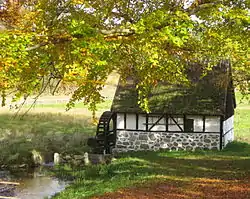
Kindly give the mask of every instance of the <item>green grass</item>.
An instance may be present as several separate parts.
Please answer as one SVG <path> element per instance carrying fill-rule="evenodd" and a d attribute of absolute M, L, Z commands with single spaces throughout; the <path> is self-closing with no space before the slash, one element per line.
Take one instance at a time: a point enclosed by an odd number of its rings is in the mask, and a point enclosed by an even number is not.
<path fill-rule="evenodd" d="M 92 117 L 91 112 L 84 109 L 76 109 L 66 113 L 63 108 L 51 108 L 49 109 L 43 108 L 33 110 L 23 117 L 21 114 L 14 118 L 14 113 L 3 111 L 0 112 L 0 143 L 1 141 L 0 149 L 1 153 L 0 160 L 0 165 L 10 166 L 14 165 L 25 164 L 30 165 L 31 151 L 35 150 L 42 154 L 42 155 L 46 161 L 53 161 L 53 153 L 57 152 L 60 153 L 68 153 L 79 154 L 83 153 L 87 150 L 86 141 L 88 137 L 94 135 L 96 127 L 92 122 Z"/>
<path fill-rule="evenodd" d="M 235 113 L 234 129 L 235 135 L 236 140 L 250 143 L 250 94 L 249 96 L 245 96 L 245 98 L 241 98 L 243 97 L 240 93 L 236 93 L 237 101 L 237 107 Z"/>
<path fill-rule="evenodd" d="M 235 136 L 236 140 L 250 143 L 250 109 L 237 109 L 235 115 L 235 123 L 234 121 L 235 129 Z"/>
<path fill-rule="evenodd" d="M 195 179 L 216 180 L 230 181 L 233 180 L 243 180 L 249 178 L 250 174 L 250 145 L 234 142 L 229 145 L 224 151 L 219 151 L 215 152 L 211 151 L 185 152 L 187 151 L 175 152 L 160 151 L 158 152 L 142 152 L 128 153 L 120 155 L 119 159 L 108 165 L 99 165 L 86 167 L 86 168 L 77 170 L 68 168 L 64 170 L 61 168 L 57 174 L 62 175 L 71 176 L 77 180 L 68 188 L 54 198 L 59 199 L 65 199 L 69 198 L 73 199 L 88 198 L 94 196 L 101 195 L 107 192 L 113 192 L 121 188 L 139 186 L 154 182 L 166 182 L 174 184 L 178 181 L 185 183 L 188 183 Z"/>
<path fill-rule="evenodd" d="M 66 103 L 57 103 L 53 104 L 38 104 L 33 108 L 24 116 L 22 115 L 29 109 L 29 105 L 25 105 L 19 114 L 15 118 L 15 110 L 0 109 L 0 149 L 1 153 L 0 160 L 0 165 L 10 166 L 14 165 L 25 164 L 30 165 L 31 151 L 35 150 L 42 154 L 47 161 L 52 161 L 53 153 L 58 152 L 58 153 L 79 154 L 83 153 L 87 150 L 86 141 L 89 136 L 93 136 L 95 133 L 96 127 L 93 123 L 92 116 L 92 112 L 87 110 L 87 107 L 82 103 L 77 103 L 75 107 L 67 112 L 65 111 Z M 96 113 L 97 118 L 104 111 L 110 109 L 111 100 L 107 100 L 97 106 L 98 110 Z"/>
<path fill-rule="evenodd" d="M 62 109 L 66 109 L 66 104 L 68 103 L 49 103 L 45 104 L 37 103 L 39 104 L 35 104 L 34 108 L 36 109 L 37 108 L 53 108 Z M 110 108 L 112 101 L 110 100 L 104 100 L 106 101 L 99 103 L 101 104 L 97 104 L 97 108 L 98 110 L 103 109 L 110 109 Z M 74 108 L 88 108 L 88 106 L 81 102 L 79 102 L 75 104 Z M 24 105 L 24 108 L 28 108 L 31 106 L 29 105 Z"/>
<path fill-rule="evenodd" d="M 86 138 L 94 134 L 96 126 L 91 123 L 91 116 L 68 115 L 59 113 L 30 113 L 22 118 L 18 117 L 13 119 L 13 114 L 2 113 L 0 116 L 0 124 L 1 122 L 0 131 L 1 142 L 0 149 L 1 153 L 0 160 L 0 164 L 8 166 L 15 164 L 30 164 L 30 154 L 32 150 L 39 151 L 42 155 L 46 157 L 47 161 L 52 161 L 53 153 L 57 152 L 60 153 L 70 152 L 75 153 L 79 153 L 86 150 Z"/>
<path fill-rule="evenodd" d="M 0 158 L 0 168 L 2 165 L 9 166 L 19 164 L 29 164 L 30 160 L 31 152 L 34 149 L 44 155 L 48 159 L 52 159 L 53 154 L 54 152 L 79 154 L 83 153 L 87 150 L 86 141 L 89 136 L 94 136 L 96 129 L 96 125 L 93 124 L 92 115 L 91 111 L 87 110 L 87 106 L 81 102 L 77 102 L 73 108 L 67 112 L 65 112 L 67 100 L 69 96 L 64 95 L 54 96 L 43 95 L 38 99 L 38 103 L 23 117 L 22 116 L 30 107 L 32 97 L 28 100 L 29 104 L 25 104 L 19 113 L 18 117 L 14 117 L 16 110 L 10 110 L 6 108 L 0 108 L 0 149 L 1 153 Z M 112 102 L 111 98 L 112 98 L 116 89 L 116 84 L 118 80 L 117 74 L 114 73 L 108 78 L 103 95 L 106 99 L 105 101 L 97 105 L 96 117 L 99 117 L 104 110 L 109 110 Z"/>
<path fill-rule="evenodd" d="M 63 133 L 72 133 L 81 131 L 88 132 L 94 127 L 90 125 L 90 118 L 84 116 L 80 116 L 64 115 L 60 113 L 30 113 L 22 118 L 20 117 L 14 118 L 12 114 L 0 114 L 0 124 L 5 124 L 0 127 L 1 130 L 8 129 L 11 131 L 21 135 L 24 134 L 34 133 L 35 134 L 41 134 L 43 135 L 51 131 L 59 133 L 59 132 Z"/>

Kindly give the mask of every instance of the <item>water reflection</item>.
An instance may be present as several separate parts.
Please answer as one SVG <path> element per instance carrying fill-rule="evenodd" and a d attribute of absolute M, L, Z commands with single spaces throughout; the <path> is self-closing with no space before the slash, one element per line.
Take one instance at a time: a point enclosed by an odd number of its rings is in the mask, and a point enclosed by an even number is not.
<path fill-rule="evenodd" d="M 15 172 L 11 172 L 11 179 L 20 183 L 20 185 L 16 187 L 16 192 L 15 190 L 16 195 L 15 197 L 22 199 L 37 199 L 50 198 L 57 193 L 58 193 L 65 189 L 66 187 L 69 183 L 54 177 L 52 177 L 48 174 L 48 170 L 49 168 L 40 167 L 32 171 Z"/>
<path fill-rule="evenodd" d="M 17 187 L 16 192 L 17 193 L 16 197 L 22 199 L 42 199 L 46 197 L 50 198 L 50 197 L 59 192 L 63 190 L 64 190 L 67 185 L 67 183 L 63 181 L 59 180 L 55 178 L 44 176 L 37 176 L 33 178 L 27 178 L 22 180 L 20 186 Z"/>

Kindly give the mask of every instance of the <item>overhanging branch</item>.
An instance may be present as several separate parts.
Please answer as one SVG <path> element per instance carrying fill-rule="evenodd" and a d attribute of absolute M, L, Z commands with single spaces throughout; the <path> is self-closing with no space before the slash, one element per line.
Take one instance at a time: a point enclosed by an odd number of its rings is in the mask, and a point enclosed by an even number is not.
<path fill-rule="evenodd" d="M 98 31 L 102 34 L 107 35 L 112 35 L 112 36 L 117 34 L 122 35 L 120 34 L 124 34 L 125 37 L 127 34 L 134 34 L 135 32 L 134 30 L 130 29 L 126 28 L 128 29 L 117 28 L 117 29 L 106 30 L 102 30 Z"/>
<path fill-rule="evenodd" d="M 51 44 L 63 43 L 67 42 L 72 41 L 73 38 L 81 39 L 85 37 L 84 35 L 78 34 L 77 35 L 73 35 L 73 37 L 69 36 L 67 37 L 59 37 L 57 38 L 52 36 L 50 40 L 47 42 L 43 42 L 39 44 L 34 45 L 26 48 L 26 51 L 30 51 L 35 50 L 41 47 Z M 104 35 L 105 39 L 107 39 L 110 37 L 127 37 L 132 35 L 135 34 L 135 30 L 126 28 L 128 29 L 116 28 L 118 29 L 104 30 L 99 30 L 100 33 Z"/>
<path fill-rule="evenodd" d="M 193 15 L 199 11 L 205 9 L 212 7 L 221 2 L 219 0 L 218 2 L 204 3 L 202 3 L 194 7 L 190 6 L 192 7 L 188 9 L 187 10 L 189 14 L 189 15 Z"/>
<path fill-rule="evenodd" d="M 26 51 L 30 51 L 35 50 L 43 46 L 45 46 L 49 44 L 49 42 L 45 42 L 29 47 L 26 48 Z"/>

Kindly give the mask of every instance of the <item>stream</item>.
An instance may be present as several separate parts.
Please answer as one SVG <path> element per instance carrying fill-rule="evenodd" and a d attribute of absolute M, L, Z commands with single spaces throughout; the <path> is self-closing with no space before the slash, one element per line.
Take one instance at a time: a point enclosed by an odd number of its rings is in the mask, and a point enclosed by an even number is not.
<path fill-rule="evenodd" d="M 69 183 L 69 182 L 53 177 L 51 177 L 48 173 L 48 168 L 39 167 L 32 171 L 22 171 L 14 172 L 4 171 L 0 171 L 0 179 L 2 178 L 3 180 L 12 181 L 20 183 L 21 184 L 17 186 L 15 190 L 15 197 L 19 198 L 20 199 L 37 199 L 50 198 L 57 193 L 58 193 L 64 190 Z"/>

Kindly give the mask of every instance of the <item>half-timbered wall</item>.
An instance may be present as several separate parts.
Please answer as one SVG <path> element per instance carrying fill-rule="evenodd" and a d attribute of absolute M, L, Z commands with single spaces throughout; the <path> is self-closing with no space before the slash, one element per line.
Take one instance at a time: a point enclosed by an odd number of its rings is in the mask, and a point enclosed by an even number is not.
<path fill-rule="evenodd" d="M 220 149 L 221 125 L 221 116 L 189 115 L 178 115 L 172 116 L 164 114 L 160 115 L 153 114 L 145 115 L 147 114 L 117 113 L 117 134 L 116 151 L 126 151 L 149 150 L 169 149 L 172 150 L 184 150 L 207 149 Z M 186 125 L 187 120 L 191 121 L 191 127 Z"/>
<path fill-rule="evenodd" d="M 231 117 L 224 121 L 223 124 L 223 136 L 222 143 L 224 148 L 229 142 L 230 142 L 234 140 L 234 130 L 233 126 L 234 122 L 234 116 L 231 116 Z"/>
<path fill-rule="evenodd" d="M 221 119 L 220 116 L 193 115 L 171 115 L 173 116 L 163 114 L 163 115 L 150 114 L 146 116 L 146 114 L 119 113 L 117 113 L 117 130 L 128 130 L 151 131 L 156 131 L 177 132 L 181 132 L 185 131 L 192 132 L 213 132 L 217 133 L 220 132 L 220 123 Z M 185 123 L 187 119 L 193 120 L 193 130 L 185 130 Z"/>

